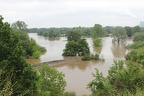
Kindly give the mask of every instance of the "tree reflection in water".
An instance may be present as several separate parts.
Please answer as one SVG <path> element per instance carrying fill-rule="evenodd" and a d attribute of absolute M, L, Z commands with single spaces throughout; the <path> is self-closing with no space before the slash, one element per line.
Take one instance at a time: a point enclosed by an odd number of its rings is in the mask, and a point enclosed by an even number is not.
<path fill-rule="evenodd" d="M 114 57 L 117 58 L 123 58 L 126 52 L 125 45 L 126 44 L 119 43 L 121 44 L 115 43 L 113 43 L 111 47 L 111 51 L 112 51 Z"/>

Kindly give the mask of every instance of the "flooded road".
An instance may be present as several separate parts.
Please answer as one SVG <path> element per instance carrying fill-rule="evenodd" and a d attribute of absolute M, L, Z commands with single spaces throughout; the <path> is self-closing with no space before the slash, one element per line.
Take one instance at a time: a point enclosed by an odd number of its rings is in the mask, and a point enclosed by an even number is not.
<path fill-rule="evenodd" d="M 77 96 L 82 96 L 80 95 L 86 94 L 86 95 L 90 94 L 90 90 L 88 88 L 87 90 L 87 85 L 92 79 L 93 81 L 92 73 L 95 73 L 95 68 L 96 68 L 101 72 L 102 72 L 105 77 L 108 73 L 108 70 L 110 66 L 112 66 L 114 58 L 115 59 L 124 59 L 125 54 L 129 51 L 125 49 L 123 45 L 113 44 L 112 42 L 112 38 L 110 37 L 106 37 L 102 39 L 102 47 L 95 48 L 93 47 L 93 43 L 91 38 L 86 38 L 87 41 L 89 45 L 91 53 L 95 53 L 100 54 L 100 57 L 105 59 L 105 61 L 104 62 L 100 61 L 80 61 L 67 64 L 60 65 L 54 66 L 53 67 L 62 72 L 65 74 L 65 79 L 67 83 L 66 90 L 72 92 L 72 91 L 76 92 Z M 40 36 L 39 36 L 35 33 L 29 33 L 29 36 L 34 39 L 35 39 L 38 44 L 46 48 L 47 50 L 47 52 L 43 54 L 40 58 L 41 59 L 32 59 L 28 60 L 29 63 L 34 64 L 42 62 L 57 60 L 66 59 L 78 59 L 81 57 L 64 57 L 61 55 L 63 52 L 64 47 L 65 49 L 65 45 L 67 42 L 65 37 L 61 37 L 56 39 L 57 40 L 50 40 L 47 38 Z M 132 41 L 131 40 L 127 40 L 127 43 L 132 43 Z"/>

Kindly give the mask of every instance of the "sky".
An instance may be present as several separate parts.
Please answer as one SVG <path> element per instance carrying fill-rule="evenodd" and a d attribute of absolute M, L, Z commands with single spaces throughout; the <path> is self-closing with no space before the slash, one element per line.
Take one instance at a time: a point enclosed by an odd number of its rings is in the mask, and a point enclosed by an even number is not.
<path fill-rule="evenodd" d="M 144 21 L 144 0 L 0 0 L 0 16 L 1 14 L 4 18 L 4 22 L 9 22 L 11 24 L 19 20 L 20 21 L 24 21 L 28 26 L 28 28 L 37 28 L 64 27 L 80 27 L 78 26 L 85 27 L 93 27 L 95 23 L 96 24 L 100 24 L 103 26 L 134 26 L 139 25 L 139 21 Z"/>

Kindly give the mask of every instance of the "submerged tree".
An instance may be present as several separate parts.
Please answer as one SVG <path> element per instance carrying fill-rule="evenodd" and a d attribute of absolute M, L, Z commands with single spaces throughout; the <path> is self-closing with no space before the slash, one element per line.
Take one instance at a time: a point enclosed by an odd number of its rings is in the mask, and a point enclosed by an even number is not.
<path fill-rule="evenodd" d="M 50 28 L 48 31 L 48 37 L 52 38 L 59 37 L 60 37 L 60 31 L 58 29 L 54 28 Z"/>
<path fill-rule="evenodd" d="M 126 30 L 124 28 L 120 27 L 115 27 L 113 30 L 113 34 L 112 35 L 114 39 L 113 40 L 119 44 L 120 42 L 124 42 L 127 37 L 126 32 Z"/>
<path fill-rule="evenodd" d="M 94 38 L 99 37 L 103 37 L 105 35 L 105 31 L 100 24 L 95 24 L 92 31 L 91 36 Z"/>
<path fill-rule="evenodd" d="M 131 27 L 127 26 L 123 28 L 127 31 L 126 32 L 127 35 L 130 39 L 133 35 L 133 31 Z"/>
<path fill-rule="evenodd" d="M 75 40 L 73 41 L 77 41 L 81 39 L 81 37 L 80 33 L 76 30 L 73 30 L 69 32 L 67 36 L 67 40 L 70 41 Z"/>
<path fill-rule="evenodd" d="M 29 96 L 33 96 L 36 92 L 36 83 L 38 79 L 36 73 L 29 64 L 27 64 L 23 56 L 23 50 L 20 44 L 20 40 L 17 34 L 13 32 L 12 31 L 9 23 L 3 23 L 3 18 L 4 17 L 0 16 L 0 78 L 0 91 L 4 90 L 8 83 L 11 87 L 11 92 L 10 96 L 17 96 L 23 94 L 21 95 Z M 7 77 L 10 76 L 10 77 L 8 80 Z M 2 94 L 3 96 L 5 95 L 3 94 Z"/>
<path fill-rule="evenodd" d="M 62 51 L 64 51 L 62 55 L 65 56 L 77 56 L 75 55 L 83 56 L 90 53 L 89 47 L 87 41 L 85 39 L 81 39 L 76 42 L 74 41 L 68 41 L 66 45 L 64 50 Z"/>

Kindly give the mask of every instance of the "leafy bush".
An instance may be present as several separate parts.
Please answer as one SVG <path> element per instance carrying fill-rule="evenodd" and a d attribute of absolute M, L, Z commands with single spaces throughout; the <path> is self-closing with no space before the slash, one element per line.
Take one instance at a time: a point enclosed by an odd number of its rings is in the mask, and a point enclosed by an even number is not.
<path fill-rule="evenodd" d="M 133 35 L 135 36 L 133 37 L 134 39 L 132 40 L 136 42 L 139 41 L 144 41 L 144 33 L 143 32 L 139 32 Z"/>
<path fill-rule="evenodd" d="M 108 72 L 109 72 L 107 77 L 104 77 L 101 72 L 100 74 L 98 71 L 98 69 L 96 69 L 96 73 L 92 75 L 95 79 L 91 81 L 88 85 L 88 88 L 90 88 L 93 96 L 125 96 L 127 94 L 131 94 L 136 95 L 138 90 L 136 89 L 143 89 L 144 85 L 143 83 L 144 81 L 144 69 L 140 66 L 135 65 L 130 62 L 126 64 L 125 65 L 123 61 L 114 61 L 114 65 L 111 67 L 110 68 Z"/>
<path fill-rule="evenodd" d="M 90 54 L 87 54 L 82 57 L 82 61 L 95 60 L 99 60 L 100 59 L 98 54 L 92 55 L 94 54 L 88 55 Z"/>
<path fill-rule="evenodd" d="M 62 51 L 64 51 L 62 55 L 65 56 L 74 56 L 78 55 L 79 56 L 83 56 L 90 53 L 88 44 L 86 40 L 85 39 L 81 39 L 77 41 L 75 41 L 71 40 L 73 41 L 68 41 L 66 45 L 64 50 Z"/>
<path fill-rule="evenodd" d="M 40 77 L 39 86 L 40 90 L 39 94 L 41 94 L 38 96 L 63 96 L 64 92 L 64 89 L 66 85 L 66 81 L 64 79 L 64 74 L 60 72 L 59 72 L 55 69 L 53 69 L 46 65 L 44 65 L 40 71 Z"/>
<path fill-rule="evenodd" d="M 76 93 L 74 92 L 65 92 L 63 96 L 76 96 Z"/>
<path fill-rule="evenodd" d="M 37 59 L 38 58 L 40 57 L 40 51 L 36 50 L 38 51 L 35 51 L 32 55 L 33 57 Z"/>
<path fill-rule="evenodd" d="M 40 53 L 38 57 L 38 52 L 36 51 L 45 52 L 46 52 L 46 49 L 45 48 L 40 46 L 41 45 L 38 45 L 34 39 L 30 39 L 30 36 L 29 38 L 28 33 L 22 31 L 17 29 L 12 29 L 12 31 L 18 35 L 20 39 L 20 44 L 23 48 L 24 54 L 25 57 L 32 56 L 36 56 L 33 54 L 37 54 L 36 58 L 41 56 L 40 55 Z"/>
<path fill-rule="evenodd" d="M 132 44 L 127 45 L 126 48 L 138 49 L 139 48 L 144 47 L 144 42 L 142 41 L 137 41 L 139 42 L 135 42 Z"/>
<path fill-rule="evenodd" d="M 47 51 L 46 48 L 39 45 L 38 46 L 38 50 L 41 52 L 46 52 Z"/>
<path fill-rule="evenodd" d="M 92 59 L 90 60 L 99 60 L 100 59 L 98 54 L 93 55 L 92 53 L 90 58 Z"/>
<path fill-rule="evenodd" d="M 91 60 L 91 57 L 89 55 L 85 55 L 82 57 L 82 61 L 87 61 Z"/>
<path fill-rule="evenodd" d="M 102 45 L 102 39 L 100 38 L 95 38 L 93 41 L 94 46 L 97 47 L 101 47 Z"/>
<path fill-rule="evenodd" d="M 133 49 L 125 56 L 126 60 L 131 60 L 135 62 L 137 62 L 141 64 L 144 64 L 144 52 L 143 48 L 138 48 L 140 49 Z"/>

